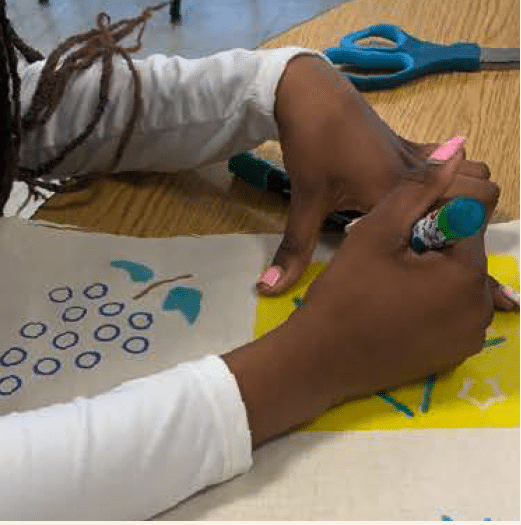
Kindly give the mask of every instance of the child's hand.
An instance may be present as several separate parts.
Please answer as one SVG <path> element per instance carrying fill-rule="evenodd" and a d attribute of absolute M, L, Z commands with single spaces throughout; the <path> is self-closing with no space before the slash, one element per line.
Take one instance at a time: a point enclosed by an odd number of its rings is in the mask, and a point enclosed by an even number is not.
<path fill-rule="evenodd" d="M 294 426 L 317 416 L 328 408 L 345 400 L 374 394 L 379 391 L 422 379 L 431 374 L 445 372 L 481 350 L 486 330 L 493 316 L 492 292 L 487 277 L 483 235 L 460 241 L 448 248 L 417 254 L 409 246 L 412 226 L 438 201 L 452 183 L 463 155 L 460 149 L 446 164 L 429 166 L 430 173 L 423 183 L 403 180 L 365 217 L 354 226 L 335 255 L 330 266 L 310 287 L 303 303 L 286 322 L 263 338 L 223 357 L 238 381 L 248 412 L 254 443 L 259 443 Z M 497 201 L 497 189 L 492 182 L 481 181 L 490 186 L 489 197 L 484 200 L 490 215 Z"/>
<path fill-rule="evenodd" d="M 351 84 L 319 57 L 301 56 L 290 62 L 277 90 L 276 114 L 286 169 L 291 177 L 292 191 L 289 215 L 284 238 L 273 262 L 275 269 L 270 272 L 267 281 L 258 285 L 259 292 L 268 295 L 275 295 L 284 291 L 296 282 L 309 262 L 317 241 L 322 223 L 327 214 L 335 210 L 352 209 L 367 212 L 403 178 L 416 179 L 425 175 L 426 160 L 437 144 L 414 144 L 399 137 L 383 122 Z M 464 160 L 459 164 L 454 182 L 440 198 L 441 204 L 456 194 L 480 198 L 484 187 L 480 181 L 491 176 L 485 163 Z"/>
<path fill-rule="evenodd" d="M 451 182 L 462 156 L 461 150 L 443 166 L 430 168 L 433 176 L 424 184 L 404 180 L 394 189 L 363 219 L 352 230 L 336 254 L 328 270 L 312 284 L 303 302 L 299 331 L 303 333 L 305 324 L 311 333 L 323 324 L 321 337 L 333 348 L 342 345 L 346 348 L 344 365 L 338 375 L 338 400 L 398 386 L 405 381 L 417 380 L 452 368 L 482 349 L 485 332 L 493 317 L 492 293 L 487 276 L 487 267 L 482 235 L 459 241 L 446 249 L 418 254 L 410 248 L 410 233 L 415 222 L 425 215 L 430 206 L 439 199 Z M 487 205 L 490 214 L 497 198 L 491 193 Z M 322 352 L 320 360 L 324 360 L 328 352 Z M 334 352 L 336 361 L 340 353 Z"/>

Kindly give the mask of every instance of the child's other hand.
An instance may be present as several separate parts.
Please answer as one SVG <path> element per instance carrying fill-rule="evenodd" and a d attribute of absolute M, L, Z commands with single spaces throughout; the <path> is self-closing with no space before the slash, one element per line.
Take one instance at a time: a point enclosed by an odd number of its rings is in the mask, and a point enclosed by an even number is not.
<path fill-rule="evenodd" d="M 257 444 L 294 426 L 317 416 L 330 407 L 346 400 L 369 395 L 451 369 L 480 350 L 493 315 L 492 291 L 488 281 L 482 233 L 445 249 L 418 254 L 409 247 L 411 228 L 441 197 L 453 182 L 464 155 L 461 149 L 443 165 L 430 165 L 424 182 L 403 180 L 365 217 L 354 226 L 335 255 L 330 266 L 310 287 L 301 306 L 279 327 L 262 338 L 224 357 L 238 381 L 248 412 L 254 443 Z M 497 201 L 497 188 L 492 182 L 482 181 L 489 186 L 489 198 L 484 200 L 490 215 Z"/>
<path fill-rule="evenodd" d="M 378 116 L 348 81 L 319 57 L 300 56 L 290 62 L 277 90 L 276 114 L 286 169 L 291 177 L 292 191 L 288 220 L 284 237 L 272 264 L 275 268 L 268 275 L 266 282 L 258 284 L 258 292 L 267 295 L 276 295 L 286 290 L 298 280 L 304 268 L 308 265 L 319 235 L 322 223 L 327 214 L 335 210 L 352 209 L 367 212 L 403 178 L 417 179 L 425 176 L 426 159 L 438 145 L 434 144 L 415 144 L 399 137 Z M 463 160 L 459 163 L 453 183 L 441 197 L 438 206 L 457 194 L 482 199 L 482 192 L 488 189 L 481 182 L 489 179 L 490 173 L 485 163 Z"/>

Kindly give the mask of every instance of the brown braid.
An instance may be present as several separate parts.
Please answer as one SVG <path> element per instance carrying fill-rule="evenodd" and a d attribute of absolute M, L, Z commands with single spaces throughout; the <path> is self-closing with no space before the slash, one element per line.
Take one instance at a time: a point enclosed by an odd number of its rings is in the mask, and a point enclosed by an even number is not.
<path fill-rule="evenodd" d="M 93 115 L 85 130 L 63 147 L 56 157 L 32 169 L 25 167 L 18 167 L 14 174 L 5 173 L 5 164 L 2 184 L 0 188 L 0 203 L 2 207 L 8 197 L 5 193 L 15 179 L 26 181 L 32 194 L 37 194 L 37 186 L 61 193 L 76 191 L 83 188 L 92 181 L 92 176 L 73 177 L 62 183 L 53 183 L 41 179 L 48 174 L 94 131 L 108 103 L 112 71 L 112 60 L 114 55 L 120 55 L 125 61 L 132 75 L 133 81 L 133 106 L 131 115 L 124 129 L 115 156 L 107 171 L 113 171 L 119 162 L 129 141 L 142 106 L 141 87 L 141 79 L 129 55 L 141 49 L 141 40 L 148 20 L 154 12 L 166 6 L 167 2 L 144 9 L 140 16 L 111 24 L 110 15 L 101 12 L 97 17 L 97 28 L 69 38 L 59 45 L 48 57 L 42 69 L 35 92 L 26 113 L 20 119 L 20 79 L 16 71 L 16 60 L 15 47 L 29 62 L 42 59 L 42 55 L 25 44 L 16 34 L 7 18 L 2 22 L 3 36 L 13 45 L 6 45 L 8 61 L 12 85 L 14 112 L 11 125 L 13 139 L 11 147 L 18 164 L 21 136 L 46 123 L 53 114 L 61 100 L 68 81 L 74 72 L 88 69 L 100 58 L 102 66 L 98 103 Z M 139 26 L 136 45 L 129 47 L 123 47 L 118 44 L 120 40 L 128 36 Z"/>
<path fill-rule="evenodd" d="M 10 38 L 15 48 L 23 55 L 27 62 L 32 63 L 38 61 L 44 60 L 45 58 L 43 54 L 27 45 L 18 35 L 9 23 L 7 29 L 10 35 Z"/>
<path fill-rule="evenodd" d="M 1 49 L 0 77 L 3 93 L 2 102 L 2 119 L 4 123 L 3 136 L 3 144 L 2 173 L 0 189 L 0 211 L 2 210 L 9 197 L 13 182 L 15 178 L 19 157 L 21 138 L 20 111 L 20 90 L 21 82 L 17 70 L 17 58 L 15 49 L 20 49 L 20 40 L 12 28 L 6 16 L 5 9 L 5 0 L 1 0 L 0 7 Z M 23 46 L 20 51 L 30 59 L 29 46 Z M 11 97 L 14 108 L 14 116 L 11 106 Z"/>

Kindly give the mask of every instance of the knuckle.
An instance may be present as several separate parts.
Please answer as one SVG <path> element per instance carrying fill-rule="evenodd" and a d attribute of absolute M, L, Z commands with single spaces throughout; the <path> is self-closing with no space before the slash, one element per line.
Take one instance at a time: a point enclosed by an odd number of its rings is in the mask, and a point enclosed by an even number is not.
<path fill-rule="evenodd" d="M 301 243 L 292 235 L 285 233 L 279 247 L 279 251 L 289 255 L 294 255 L 299 254 L 302 250 Z"/>
<path fill-rule="evenodd" d="M 273 260 L 273 264 L 286 268 L 289 260 L 296 258 L 300 259 L 304 255 L 304 250 L 302 245 L 293 235 L 286 233 L 283 238 L 276 252 L 275 256 Z"/>
<path fill-rule="evenodd" d="M 485 179 L 489 180 L 491 176 L 491 172 L 489 166 L 484 162 L 480 161 L 476 161 L 475 164 L 477 173 L 479 177 Z"/>
<path fill-rule="evenodd" d="M 500 187 L 494 182 L 487 180 L 480 181 L 476 181 L 474 184 L 475 190 L 475 197 L 479 199 L 489 208 L 494 208 L 497 204 L 499 199 L 500 193 Z"/>
<path fill-rule="evenodd" d="M 482 199 L 487 208 L 492 209 L 496 207 L 499 200 L 500 194 L 500 188 L 495 182 L 487 181 L 486 186 L 483 190 Z"/>
<path fill-rule="evenodd" d="M 490 182 L 491 186 L 492 202 L 495 206 L 497 203 L 499 199 L 501 191 L 499 185 L 494 182 Z"/>

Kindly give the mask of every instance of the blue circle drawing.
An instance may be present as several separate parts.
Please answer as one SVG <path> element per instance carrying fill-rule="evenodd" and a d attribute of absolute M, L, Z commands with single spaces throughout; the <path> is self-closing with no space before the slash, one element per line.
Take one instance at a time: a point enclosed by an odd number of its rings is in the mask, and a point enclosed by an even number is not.
<path fill-rule="evenodd" d="M 37 361 L 33 367 L 34 374 L 40 375 L 47 376 L 55 374 L 61 368 L 61 364 L 59 360 L 55 358 L 48 357 L 42 358 Z M 52 368 L 48 368 L 44 365 L 51 364 Z"/>
<path fill-rule="evenodd" d="M 84 318 L 87 314 L 87 308 L 80 306 L 71 306 L 64 311 L 62 315 L 62 320 L 65 322 L 76 322 Z"/>
<path fill-rule="evenodd" d="M 22 382 L 21 378 L 14 374 L 0 378 L 0 395 L 8 396 L 12 394 L 21 388 Z M 14 383 L 11 388 L 3 386 L 7 382 L 10 380 Z"/>
<path fill-rule="evenodd" d="M 39 337 L 44 334 L 47 330 L 47 326 L 41 322 L 29 322 L 24 325 L 20 330 L 20 336 L 31 339 L 35 339 Z"/>
<path fill-rule="evenodd" d="M 63 303 L 69 300 L 73 295 L 72 289 L 68 285 L 63 287 L 55 288 L 49 292 L 48 296 L 51 301 L 57 303 Z"/>
<path fill-rule="evenodd" d="M 149 341 L 146 337 L 136 336 L 128 339 L 124 342 L 122 346 L 124 350 L 132 354 L 137 354 L 144 353 L 148 349 L 149 345 Z"/>
<path fill-rule="evenodd" d="M 75 364 L 78 368 L 85 369 L 90 369 L 96 366 L 100 361 L 102 356 L 99 352 L 93 351 L 87 351 L 78 355 L 75 359 Z"/>
<path fill-rule="evenodd" d="M 101 283 L 95 283 L 88 286 L 84 289 L 83 293 L 87 298 L 92 299 L 98 299 L 104 297 L 108 292 L 108 285 Z"/>
<path fill-rule="evenodd" d="M 71 331 L 66 331 L 54 337 L 52 343 L 54 347 L 60 350 L 65 350 L 74 346 L 78 343 L 79 339 L 79 335 L 75 332 Z"/>
<path fill-rule="evenodd" d="M 150 328 L 153 322 L 153 317 L 151 313 L 143 312 L 136 312 L 130 315 L 128 320 L 130 325 L 133 329 L 142 330 Z"/>
<path fill-rule="evenodd" d="M 121 331 L 119 327 L 115 325 L 111 324 L 105 324 L 98 327 L 94 332 L 94 338 L 98 341 L 104 342 L 108 342 L 114 340 L 120 335 Z"/>
<path fill-rule="evenodd" d="M 106 316 L 113 316 L 117 315 L 121 313 L 125 307 L 125 304 L 122 302 L 110 302 L 100 306 L 98 310 L 101 315 Z"/>
<path fill-rule="evenodd" d="M 27 351 L 19 347 L 13 347 L 4 352 L 0 357 L 0 365 L 7 367 L 11 366 L 15 366 L 23 362 L 27 357 Z"/>

